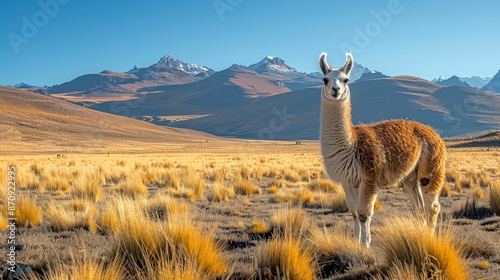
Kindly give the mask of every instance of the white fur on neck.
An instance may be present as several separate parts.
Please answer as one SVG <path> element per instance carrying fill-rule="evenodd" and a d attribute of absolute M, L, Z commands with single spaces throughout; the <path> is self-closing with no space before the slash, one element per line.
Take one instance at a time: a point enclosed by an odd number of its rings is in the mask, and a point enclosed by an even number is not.
<path fill-rule="evenodd" d="M 321 148 L 326 169 L 329 177 L 333 180 L 343 184 L 345 186 L 351 185 L 356 185 L 360 183 L 362 178 L 359 172 L 360 168 L 355 155 L 355 148 L 353 136 L 351 133 L 352 125 L 348 113 L 350 102 L 349 94 L 346 99 L 342 101 L 335 101 L 329 100 L 324 96 L 322 96 L 321 131 Z"/>

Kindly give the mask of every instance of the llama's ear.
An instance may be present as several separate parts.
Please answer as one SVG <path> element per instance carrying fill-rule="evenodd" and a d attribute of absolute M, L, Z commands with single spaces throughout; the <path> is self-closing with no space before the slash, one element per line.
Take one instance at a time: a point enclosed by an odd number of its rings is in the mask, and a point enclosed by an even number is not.
<path fill-rule="evenodd" d="M 341 68 L 341 71 L 347 75 L 348 77 L 353 67 L 354 63 L 353 57 L 351 53 L 346 53 L 346 61 L 345 65 Z"/>
<path fill-rule="evenodd" d="M 332 69 L 328 64 L 326 60 L 326 58 L 327 54 L 323 52 L 324 53 L 321 53 L 319 61 L 319 65 L 323 74 L 323 75 L 327 75 Z"/>

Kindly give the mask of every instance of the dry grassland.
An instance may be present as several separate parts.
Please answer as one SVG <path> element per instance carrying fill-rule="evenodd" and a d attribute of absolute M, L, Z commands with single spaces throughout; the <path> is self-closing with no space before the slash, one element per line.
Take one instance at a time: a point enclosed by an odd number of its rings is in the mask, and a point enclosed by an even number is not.
<path fill-rule="evenodd" d="M 373 235 L 372 248 L 368 251 L 352 239 L 352 219 L 346 208 L 342 187 L 326 178 L 317 143 L 291 145 L 280 143 L 272 145 L 208 149 L 194 145 L 166 152 L 146 154 L 83 154 L 8 156 L 0 158 L 0 224 L 3 241 L 7 236 L 7 165 L 16 166 L 16 208 L 18 248 L 18 260 L 31 264 L 40 279 L 480 279 L 500 278 L 500 149 L 450 149 L 448 158 L 445 188 L 441 194 L 442 212 L 436 235 L 432 235 L 409 215 L 410 205 L 404 191 L 393 186 L 381 188 L 372 227 Z M 7 251 L 4 241 L 0 250 Z"/>

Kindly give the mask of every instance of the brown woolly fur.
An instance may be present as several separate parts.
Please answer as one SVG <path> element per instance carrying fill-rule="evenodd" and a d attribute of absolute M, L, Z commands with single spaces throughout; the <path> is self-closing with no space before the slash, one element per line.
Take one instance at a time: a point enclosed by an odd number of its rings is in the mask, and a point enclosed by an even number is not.
<path fill-rule="evenodd" d="M 348 85 L 348 78 L 354 62 L 351 54 L 347 54 L 346 64 L 341 69 L 333 69 L 326 63 L 326 53 L 320 56 L 320 66 L 323 72 L 325 84 L 322 90 L 321 141 L 321 149 L 326 170 L 331 179 L 342 184 L 345 190 L 348 207 L 355 219 L 355 237 L 368 247 L 370 243 L 370 223 L 377 194 L 378 187 L 387 186 L 400 182 L 409 193 L 415 211 L 426 213 L 427 222 L 431 228 L 435 227 L 440 207 L 438 200 L 445 178 L 445 169 L 446 149 L 444 143 L 439 134 L 429 127 L 417 122 L 402 120 L 385 121 L 368 125 L 361 125 L 353 126 L 351 118 L 350 91 Z"/>

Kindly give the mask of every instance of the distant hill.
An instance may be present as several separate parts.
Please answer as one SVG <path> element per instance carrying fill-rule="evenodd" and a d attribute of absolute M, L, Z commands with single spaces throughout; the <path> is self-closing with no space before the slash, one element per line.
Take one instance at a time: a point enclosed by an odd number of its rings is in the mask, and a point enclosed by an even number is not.
<path fill-rule="evenodd" d="M 500 129 L 500 97 L 495 94 L 468 87 L 445 87 L 419 78 L 408 76 L 397 76 L 397 77 L 363 81 L 351 84 L 353 123 L 368 123 L 392 119 L 404 119 L 415 120 L 430 125 L 441 133 L 444 138 L 474 132 L 495 129 Z M 245 105 L 241 107 L 199 118 L 173 123 L 171 125 L 206 131 L 217 135 L 260 139 L 318 139 L 319 135 L 320 97 L 320 87 L 295 91 L 265 98 Z"/>
<path fill-rule="evenodd" d="M 94 147 L 104 148 L 110 145 L 124 145 L 135 142 L 150 143 L 182 143 L 188 141 L 201 141 L 207 139 L 214 139 L 214 136 L 189 130 L 156 126 L 152 124 L 115 115 L 96 111 L 48 96 L 34 93 L 23 90 L 0 86 L 0 133 L 2 137 L 0 152 L 13 149 L 35 150 L 45 146 L 54 147 L 69 150 L 76 150 L 86 147 Z"/>
<path fill-rule="evenodd" d="M 478 134 L 462 137 L 458 137 L 445 139 L 446 144 L 451 147 L 500 147 L 500 131 L 490 131 L 484 132 Z"/>

